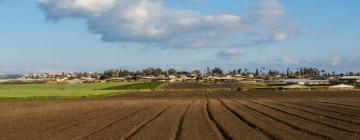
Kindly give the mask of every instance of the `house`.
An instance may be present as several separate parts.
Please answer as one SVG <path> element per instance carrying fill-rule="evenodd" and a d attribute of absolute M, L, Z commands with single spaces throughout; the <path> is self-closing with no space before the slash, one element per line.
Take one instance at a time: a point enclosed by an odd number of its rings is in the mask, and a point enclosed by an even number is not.
<path fill-rule="evenodd" d="M 248 74 L 247 77 L 251 79 L 255 77 L 253 74 Z"/>
<path fill-rule="evenodd" d="M 351 85 L 339 84 L 341 85 L 337 85 L 329 87 L 329 89 L 333 89 L 344 90 L 354 90 L 355 88 L 355 87 Z"/>
<path fill-rule="evenodd" d="M 345 84 L 349 84 L 354 85 L 352 84 L 360 83 L 360 76 L 344 76 L 339 78 L 339 82 Z"/>
<path fill-rule="evenodd" d="M 235 80 L 239 81 L 244 80 L 246 80 L 246 77 L 240 74 L 237 74 L 232 76 Z"/>
<path fill-rule="evenodd" d="M 174 75 L 169 75 L 168 77 L 170 80 L 170 82 L 175 82 L 176 80 L 176 76 Z"/>
<path fill-rule="evenodd" d="M 283 79 L 285 80 L 279 80 L 279 81 L 284 83 L 282 84 L 291 84 L 306 85 L 323 85 L 330 84 L 329 81 L 330 80 L 318 80 L 302 79 Z"/>
<path fill-rule="evenodd" d="M 194 80 L 192 78 L 184 74 L 181 74 L 179 78 L 178 78 L 175 80 L 181 82 L 184 81 L 189 81 Z"/>

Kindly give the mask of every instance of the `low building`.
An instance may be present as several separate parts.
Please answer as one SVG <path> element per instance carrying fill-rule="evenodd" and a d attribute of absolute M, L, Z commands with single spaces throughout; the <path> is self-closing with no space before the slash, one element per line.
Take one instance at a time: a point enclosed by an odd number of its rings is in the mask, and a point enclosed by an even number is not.
<path fill-rule="evenodd" d="M 170 82 L 176 82 L 176 76 L 174 75 L 169 75 L 168 77 L 170 80 Z"/>
<path fill-rule="evenodd" d="M 286 79 L 282 80 L 278 80 L 284 84 L 291 84 L 306 85 L 326 85 L 330 84 L 329 80 L 318 80 L 302 79 Z"/>
<path fill-rule="evenodd" d="M 344 76 L 339 78 L 339 82 L 345 84 L 349 84 L 353 85 L 357 83 L 360 83 L 360 76 Z"/>

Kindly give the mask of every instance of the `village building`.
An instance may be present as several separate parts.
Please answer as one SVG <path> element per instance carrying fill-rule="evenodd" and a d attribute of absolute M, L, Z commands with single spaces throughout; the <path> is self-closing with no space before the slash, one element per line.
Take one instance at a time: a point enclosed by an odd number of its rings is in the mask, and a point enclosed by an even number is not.
<path fill-rule="evenodd" d="M 353 85 L 357 83 L 360 83 L 360 76 L 344 76 L 339 78 L 339 82 L 345 84 L 349 84 Z"/>
<path fill-rule="evenodd" d="M 286 84 L 291 84 L 306 85 L 326 85 L 330 84 L 329 80 L 318 80 L 302 79 L 284 79 L 282 80 L 277 80 L 281 83 Z"/>
<path fill-rule="evenodd" d="M 170 82 L 176 82 L 176 76 L 174 75 L 169 75 L 168 77 L 170 80 Z"/>

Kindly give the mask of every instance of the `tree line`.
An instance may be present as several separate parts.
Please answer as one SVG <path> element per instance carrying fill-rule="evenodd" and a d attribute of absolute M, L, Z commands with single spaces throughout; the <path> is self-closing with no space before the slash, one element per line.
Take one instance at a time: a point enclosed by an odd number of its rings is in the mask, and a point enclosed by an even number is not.
<path fill-rule="evenodd" d="M 356 76 L 354 75 L 360 76 L 360 72 L 355 72 L 337 73 L 334 71 L 329 72 L 323 69 L 312 67 L 300 67 L 293 70 L 287 68 L 285 72 L 276 70 L 267 69 L 263 67 L 256 69 L 252 71 L 246 68 L 233 69 L 233 70 L 226 72 L 220 67 L 215 67 L 213 68 L 207 67 L 205 71 L 198 70 L 186 71 L 180 71 L 173 68 L 168 69 L 156 68 L 151 67 L 138 71 L 132 71 L 125 69 L 112 69 L 104 71 L 101 79 L 117 78 L 122 77 L 137 77 L 152 76 L 156 77 L 163 76 L 167 77 L 171 75 L 179 77 L 183 75 L 186 76 L 214 76 L 237 75 L 252 75 L 256 77 L 269 77 L 276 76 L 280 75 L 287 78 L 297 78 L 301 77 L 306 78 L 325 77 L 334 76 Z"/>

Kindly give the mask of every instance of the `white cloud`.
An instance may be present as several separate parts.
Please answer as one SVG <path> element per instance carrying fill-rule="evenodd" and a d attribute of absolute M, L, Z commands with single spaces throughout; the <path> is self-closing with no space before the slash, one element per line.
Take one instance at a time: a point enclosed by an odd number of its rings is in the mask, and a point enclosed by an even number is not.
<path fill-rule="evenodd" d="M 225 49 L 226 50 L 220 52 L 217 54 L 218 58 L 224 59 L 228 60 L 226 59 L 232 59 L 239 58 L 241 56 L 245 55 L 246 51 L 245 49 L 238 49 L 232 48 L 229 48 Z"/>
<path fill-rule="evenodd" d="M 296 60 L 292 59 L 288 57 L 284 57 L 282 60 L 282 63 L 286 65 L 297 65 L 300 63 Z"/>
<path fill-rule="evenodd" d="M 263 0 L 261 3 L 251 8 L 250 13 L 251 11 L 251 18 L 253 22 L 266 24 L 270 24 L 276 21 L 280 18 L 285 15 L 285 12 L 282 6 L 279 2 L 278 0 Z"/>
<path fill-rule="evenodd" d="M 286 39 L 287 37 L 288 36 L 284 33 L 276 33 L 274 34 L 272 39 L 276 41 L 282 41 Z"/>
<path fill-rule="evenodd" d="M 48 17 L 49 18 L 59 18 L 69 16 L 96 16 L 106 11 L 111 9 L 114 5 L 115 4 L 115 0 L 37 0 L 38 5 L 45 10 Z"/>
<path fill-rule="evenodd" d="M 260 3 L 249 10 L 251 13 L 243 18 L 237 15 L 225 14 L 201 14 L 197 12 L 189 10 L 175 10 L 163 4 L 162 0 L 37 0 L 38 5 L 45 13 L 48 19 L 55 20 L 59 20 L 65 18 L 76 18 L 85 19 L 88 25 L 88 29 L 93 33 L 101 35 L 103 40 L 108 42 L 137 43 L 146 44 L 143 46 L 155 46 L 177 48 L 194 48 L 240 46 L 249 46 L 258 42 L 267 43 L 285 40 L 291 30 L 282 31 L 274 30 L 273 26 L 281 24 L 286 24 L 279 20 L 285 13 L 278 0 L 264 0 Z M 240 45 L 237 36 L 244 34 L 252 34 L 255 36 L 249 36 L 248 43 Z M 258 33 L 258 26 L 267 25 L 262 30 L 263 33 Z"/>

